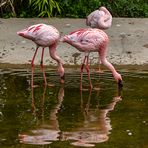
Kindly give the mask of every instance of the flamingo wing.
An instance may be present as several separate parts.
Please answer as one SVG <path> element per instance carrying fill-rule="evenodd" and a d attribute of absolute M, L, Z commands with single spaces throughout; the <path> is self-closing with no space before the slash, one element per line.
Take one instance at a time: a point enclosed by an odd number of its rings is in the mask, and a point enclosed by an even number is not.
<path fill-rule="evenodd" d="M 54 27 L 49 25 L 43 24 L 35 24 L 37 25 L 33 25 L 29 27 L 18 32 L 16 33 L 19 35 L 30 40 L 34 41 L 37 45 L 45 47 L 49 46 L 53 44 L 59 39 L 60 35 L 59 31 Z"/>

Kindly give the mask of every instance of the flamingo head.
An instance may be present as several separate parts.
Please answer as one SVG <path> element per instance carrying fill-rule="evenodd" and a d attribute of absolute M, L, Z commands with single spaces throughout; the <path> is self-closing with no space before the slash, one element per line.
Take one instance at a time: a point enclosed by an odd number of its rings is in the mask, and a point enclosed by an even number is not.
<path fill-rule="evenodd" d="M 107 9 L 103 6 L 102 6 L 98 9 L 101 11 L 106 11 Z"/>
<path fill-rule="evenodd" d="M 100 14 L 99 10 L 96 10 L 92 12 L 86 17 L 86 25 L 91 27 L 92 28 L 96 28 L 96 25 L 100 16 L 99 14 Z M 103 12 L 103 11 L 102 10 L 102 12 Z"/>
<path fill-rule="evenodd" d="M 65 75 L 64 75 L 62 76 L 61 77 L 61 81 L 60 79 L 61 84 L 64 84 L 65 82 Z"/>
<path fill-rule="evenodd" d="M 119 81 L 118 79 L 118 84 L 119 88 L 122 88 L 123 87 L 123 83 L 121 79 Z"/>
<path fill-rule="evenodd" d="M 72 42 L 75 42 L 75 37 L 71 35 L 65 35 L 65 36 L 60 38 L 61 43 L 62 42 L 66 42 L 70 44 L 72 44 Z"/>
<path fill-rule="evenodd" d="M 63 84 L 65 81 L 65 77 L 63 65 L 61 62 L 59 65 L 58 71 L 61 79 L 60 82 Z"/>
<path fill-rule="evenodd" d="M 23 30 L 17 32 L 17 35 L 21 36 L 27 39 L 33 40 L 34 38 L 33 32 L 32 34 L 30 31 L 29 33 L 27 29 L 23 29 Z"/>
<path fill-rule="evenodd" d="M 117 82 L 119 87 L 123 87 L 122 78 L 120 74 L 116 72 L 114 75 L 114 77 L 116 81 Z"/>
<path fill-rule="evenodd" d="M 68 35 L 64 35 L 66 36 L 62 36 L 60 39 L 60 42 L 66 42 L 68 39 Z"/>

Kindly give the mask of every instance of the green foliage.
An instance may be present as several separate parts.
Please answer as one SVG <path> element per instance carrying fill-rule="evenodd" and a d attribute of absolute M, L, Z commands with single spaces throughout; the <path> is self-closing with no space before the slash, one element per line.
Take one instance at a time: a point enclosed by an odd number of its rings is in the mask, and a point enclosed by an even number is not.
<path fill-rule="evenodd" d="M 63 8 L 62 11 L 61 16 L 63 17 L 67 17 L 82 18 L 86 17 L 86 15 L 90 13 L 93 10 L 99 7 L 100 3 L 100 0 L 88 0 L 90 1 L 84 0 L 59 0 L 59 2 L 62 8 Z"/>
<path fill-rule="evenodd" d="M 59 0 L 60 4 L 64 10 L 63 10 L 61 15 L 64 17 L 74 17 L 83 18 L 92 11 L 93 11 L 99 7 L 102 6 L 106 6 L 110 11 L 114 17 L 148 17 L 148 1 L 146 0 L 88 0 L 90 1 L 84 0 Z"/>
<path fill-rule="evenodd" d="M 61 10 L 59 5 L 58 2 L 57 2 L 54 0 L 29 0 L 29 4 L 33 9 L 34 10 L 37 12 L 38 17 L 49 17 L 53 16 L 53 14 L 55 10 L 59 13 L 61 13 Z"/>
<path fill-rule="evenodd" d="M 6 17 L 4 18 L 13 17 L 56 17 L 54 16 L 62 17 L 85 18 L 88 14 L 101 6 L 106 6 L 115 18 L 116 17 L 148 17 L 148 0 L 1 0 L 0 3 L 0 17 Z"/>
<path fill-rule="evenodd" d="M 0 9 L 1 13 L 0 14 L 6 16 L 14 16 L 15 18 L 16 14 L 14 6 L 14 1 L 12 0 L 1 0 L 0 5 Z M 8 10 L 6 13 L 5 10 Z"/>
<path fill-rule="evenodd" d="M 1 0 L 0 3 L 0 17 L 8 18 L 11 17 L 17 17 L 19 16 L 20 17 L 22 13 L 23 15 L 21 16 L 26 17 L 27 17 L 28 9 L 29 8 L 25 6 L 28 6 L 28 0 Z"/>
<path fill-rule="evenodd" d="M 110 3 L 111 11 L 113 13 L 113 17 L 114 16 L 120 17 L 118 16 L 126 17 L 148 17 L 148 1 L 144 0 L 115 0 Z"/>

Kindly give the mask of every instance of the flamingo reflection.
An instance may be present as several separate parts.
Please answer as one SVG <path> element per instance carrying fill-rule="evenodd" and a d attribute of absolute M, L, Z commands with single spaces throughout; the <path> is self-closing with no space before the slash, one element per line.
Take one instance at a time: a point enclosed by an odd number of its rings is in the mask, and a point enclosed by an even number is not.
<path fill-rule="evenodd" d="M 86 147 L 94 147 L 95 145 L 95 144 L 104 142 L 108 140 L 110 131 L 112 129 L 111 124 L 110 117 L 109 119 L 108 114 L 109 112 L 114 110 L 116 103 L 122 100 L 120 94 L 121 94 L 120 90 L 119 90 L 117 95 L 113 98 L 112 102 L 102 109 L 99 106 L 99 104 L 96 105 L 96 108 L 90 108 L 90 104 L 92 91 L 90 90 L 89 96 L 87 101 L 86 104 L 83 100 L 83 95 L 81 90 L 81 108 L 84 115 L 84 119 L 83 126 L 76 128 L 73 129 L 72 132 L 64 132 L 63 135 L 64 135 L 63 140 L 71 140 L 75 142 L 71 142 L 72 145 Z M 99 91 L 98 90 L 97 95 L 99 95 Z"/>
<path fill-rule="evenodd" d="M 45 119 L 44 113 L 45 107 L 44 105 L 46 93 L 46 87 L 44 87 L 44 90 L 43 95 L 41 99 L 41 124 L 38 125 L 40 126 L 36 129 L 29 131 L 29 135 L 28 133 L 22 134 L 19 135 L 20 143 L 38 145 L 43 145 L 50 144 L 54 141 L 57 141 L 59 136 L 60 131 L 57 117 L 56 113 L 57 114 L 61 106 L 62 102 L 64 98 L 64 89 L 65 88 L 61 87 L 58 93 L 57 102 L 57 103 L 51 111 L 50 113 L 48 122 L 43 120 Z M 32 86 L 32 103 L 33 115 L 37 118 L 36 108 L 35 103 L 34 93 L 34 89 Z"/>
<path fill-rule="evenodd" d="M 64 97 L 64 88 L 62 87 L 59 89 L 57 98 L 57 102 L 56 104 L 50 112 L 48 121 L 43 119 L 45 119 L 45 105 L 46 87 L 45 87 L 41 101 L 42 114 L 41 115 L 41 124 L 34 129 L 29 131 L 29 132 L 23 134 L 19 134 L 20 142 L 26 144 L 38 145 L 42 145 L 51 144 L 52 142 L 59 141 L 69 141 L 71 145 L 77 146 L 88 147 L 94 147 L 97 143 L 101 143 L 107 141 L 108 141 L 110 132 L 112 128 L 111 123 L 111 121 L 108 115 L 109 112 L 113 111 L 117 103 L 122 100 L 121 97 L 121 90 L 118 90 L 117 93 L 113 98 L 111 102 L 104 107 L 100 106 L 99 102 L 95 103 L 95 107 L 93 106 L 92 108 L 92 99 L 94 102 L 94 97 L 93 99 L 94 94 L 97 99 L 97 101 L 101 91 L 101 89 L 96 91 L 94 91 L 90 90 L 88 97 L 89 98 L 84 98 L 83 92 L 84 93 L 86 93 L 86 91 L 80 91 L 81 98 L 80 109 L 81 107 L 81 112 L 84 118 L 84 120 L 80 122 L 77 126 L 73 126 L 71 130 L 69 131 L 63 131 L 59 126 L 58 116 L 57 114 L 59 111 L 61 107 Z M 34 116 L 38 117 L 37 113 L 35 103 L 34 93 L 33 88 L 32 93 L 32 107 Z"/>

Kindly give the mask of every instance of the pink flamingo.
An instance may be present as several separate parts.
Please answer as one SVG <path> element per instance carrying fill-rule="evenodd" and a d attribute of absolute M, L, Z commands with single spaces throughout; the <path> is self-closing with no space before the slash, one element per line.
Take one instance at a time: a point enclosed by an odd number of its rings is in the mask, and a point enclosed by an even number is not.
<path fill-rule="evenodd" d="M 98 53 L 100 57 L 101 63 L 105 65 L 108 69 L 110 69 L 115 79 L 119 86 L 122 86 L 122 78 L 120 74 L 116 71 L 114 67 L 106 58 L 107 47 L 109 40 L 107 34 L 103 31 L 99 29 L 95 29 L 90 28 L 86 29 L 81 29 L 73 32 L 67 35 L 65 35 L 62 39 L 61 37 L 61 41 L 66 42 L 71 45 L 78 49 L 80 52 L 84 52 L 85 53 L 85 57 L 81 67 L 81 83 L 82 81 L 83 71 L 85 63 L 86 63 L 86 70 L 88 75 L 88 79 L 90 84 L 90 88 L 92 89 L 92 85 L 90 77 L 90 72 L 88 64 L 88 60 L 90 52 L 98 52 Z M 82 82 L 80 85 L 80 89 L 82 89 Z"/>
<path fill-rule="evenodd" d="M 94 11 L 87 16 L 86 21 L 86 25 L 91 27 L 92 28 L 96 28 L 104 30 L 110 28 L 112 24 L 112 16 L 108 10 L 104 7 L 100 7 L 99 9 Z M 99 58 L 99 72 L 102 72 L 101 67 L 101 62 Z"/>
<path fill-rule="evenodd" d="M 34 61 L 38 50 L 40 46 L 42 47 L 41 64 L 40 62 L 42 70 L 44 79 L 45 85 L 47 85 L 46 76 L 44 70 L 43 58 L 44 54 L 44 49 L 45 47 L 49 47 L 49 51 L 51 58 L 55 60 L 58 64 L 58 71 L 60 75 L 61 79 L 61 83 L 64 83 L 64 70 L 63 66 L 62 61 L 58 55 L 57 56 L 56 50 L 57 44 L 59 40 L 60 36 L 60 34 L 58 30 L 54 27 L 50 25 L 42 24 L 37 24 L 29 27 L 18 32 L 16 33 L 19 35 L 30 40 L 31 40 L 37 45 L 36 50 L 33 57 L 31 62 L 32 68 L 32 88 L 33 86 L 34 65 Z"/>
<path fill-rule="evenodd" d="M 112 16 L 108 10 L 104 7 L 100 7 L 99 10 L 96 10 L 89 14 L 86 19 L 86 25 L 91 27 L 92 28 L 96 28 L 104 30 L 105 29 L 109 29 L 107 28 L 111 27 L 112 23 Z"/>

